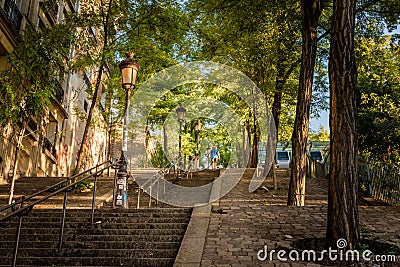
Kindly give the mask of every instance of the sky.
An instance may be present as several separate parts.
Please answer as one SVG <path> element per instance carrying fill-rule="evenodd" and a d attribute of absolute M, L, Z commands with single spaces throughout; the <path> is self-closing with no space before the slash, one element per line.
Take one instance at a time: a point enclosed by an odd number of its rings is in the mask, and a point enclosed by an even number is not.
<path fill-rule="evenodd" d="M 321 111 L 320 116 L 318 119 L 312 118 L 310 120 L 310 128 L 315 132 L 319 130 L 320 125 L 323 125 L 325 129 L 329 131 L 329 110 L 327 111 Z"/>

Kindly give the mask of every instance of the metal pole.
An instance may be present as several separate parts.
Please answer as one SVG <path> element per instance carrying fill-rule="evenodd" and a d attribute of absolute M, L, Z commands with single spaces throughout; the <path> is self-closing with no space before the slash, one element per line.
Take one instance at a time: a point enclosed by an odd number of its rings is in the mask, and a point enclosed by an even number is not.
<path fill-rule="evenodd" d="M 97 167 L 96 169 L 96 174 L 94 178 L 94 184 L 92 200 L 91 213 L 91 225 L 93 228 L 94 220 L 95 204 L 96 200 L 97 188 L 97 177 L 98 179 L 97 172 Z"/>
<path fill-rule="evenodd" d="M 116 206 L 119 206 L 123 208 L 128 208 L 128 204 L 127 181 L 127 176 L 128 178 L 127 169 L 127 162 L 126 155 L 127 151 L 128 133 L 128 116 L 130 101 L 130 97 L 131 89 L 126 90 L 125 108 L 123 128 L 122 144 L 121 155 L 119 162 L 120 166 L 118 170 L 117 177 L 118 175 L 117 184 L 118 187 L 117 190 Z"/>
<path fill-rule="evenodd" d="M 178 163 L 178 178 L 181 178 L 182 159 L 182 143 L 181 145 L 182 141 L 182 122 L 180 119 L 179 124 L 180 128 L 179 129 L 179 146 Z"/>
<path fill-rule="evenodd" d="M 18 214 L 18 221 L 15 240 L 14 244 L 13 257 L 13 259 L 12 266 L 15 267 L 16 265 L 18 251 L 20 236 L 22 224 L 23 213 L 19 213 L 21 214 Z M 24 204 L 24 199 L 25 197 L 23 195 L 21 202 L 21 209 L 23 208 Z"/>
<path fill-rule="evenodd" d="M 195 170 L 197 171 L 199 167 L 199 163 L 200 159 L 199 154 L 199 135 L 200 131 L 198 130 L 196 130 L 196 145 L 195 162 Z"/>
<path fill-rule="evenodd" d="M 63 208 L 62 215 L 60 230 L 59 239 L 58 247 L 58 251 L 61 255 L 62 252 L 62 249 L 63 237 L 65 225 L 66 209 L 68 194 L 68 190 L 67 188 L 64 192 Z"/>

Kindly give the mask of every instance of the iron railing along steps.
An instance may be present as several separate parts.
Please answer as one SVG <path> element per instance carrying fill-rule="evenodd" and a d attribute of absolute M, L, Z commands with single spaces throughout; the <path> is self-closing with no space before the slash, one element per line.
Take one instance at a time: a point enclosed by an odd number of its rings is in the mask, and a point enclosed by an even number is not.
<path fill-rule="evenodd" d="M 33 210 L 21 231 L 18 265 L 36 266 L 57 265 L 87 265 L 94 266 L 98 264 L 104 266 L 115 266 L 115 264 L 146 266 L 172 266 L 188 223 L 192 209 L 184 208 L 133 209 L 121 210 L 103 208 L 96 210 L 94 218 L 95 223 L 93 227 L 89 227 L 90 219 L 84 211 L 72 210 L 67 213 L 64 235 L 64 242 L 62 255 L 56 254 L 58 226 L 56 222 L 60 214 L 59 210 Z M 15 229 L 9 225 L 17 223 L 12 220 L 5 227 L 4 222 L 0 225 L 0 255 L 5 255 L 0 262 L 0 266 L 4 265 L 9 266 L 8 261 L 4 262 L 4 258 L 10 259 L 12 255 L 13 240 L 15 235 Z"/>
<path fill-rule="evenodd" d="M 14 199 L 19 200 L 22 196 L 26 196 L 38 192 L 66 179 L 65 177 L 22 177 L 17 179 L 15 185 Z M 77 208 L 90 207 L 93 193 L 93 189 L 79 189 L 79 187 L 69 193 L 67 202 L 70 208 L 73 207 Z M 113 180 L 115 178 L 104 175 L 97 177 L 97 194 L 96 205 L 101 205 L 101 203 L 112 196 Z M 42 203 L 35 205 L 35 208 L 57 208 L 62 207 L 64 196 L 61 194 L 53 197 Z M 0 185 L 0 207 L 6 205 L 7 203 L 9 191 L 9 185 Z M 33 197 L 28 201 L 24 202 L 26 206 L 40 199 L 49 192 L 44 192 Z M 88 180 L 88 182 L 93 182 L 93 178 Z"/>
<path fill-rule="evenodd" d="M 95 266 L 114 266 L 118 265 L 137 266 L 172 266 L 191 215 L 191 208 L 175 208 L 167 207 L 163 208 L 129 209 L 98 208 L 93 204 L 101 191 L 101 175 L 105 169 L 111 167 L 115 169 L 115 166 L 105 162 L 83 173 L 79 174 L 77 182 L 69 182 L 73 177 L 40 190 L 10 206 L 0 208 L 4 215 L 0 228 L 0 256 L 0 266 L 74 266 L 78 265 Z M 92 202 L 84 208 L 79 205 L 84 196 L 78 194 L 77 198 L 78 202 L 70 201 L 76 183 L 84 180 L 88 181 L 93 178 L 96 182 L 96 191 L 90 193 Z M 44 202 L 52 203 L 50 199 L 57 199 L 61 195 L 66 196 L 68 191 L 68 201 L 63 203 L 62 209 L 49 209 Z M 108 180 L 107 190 L 114 188 L 116 175 L 113 179 Z M 38 197 L 44 192 L 43 198 Z M 134 193 L 129 198 L 135 198 Z"/>

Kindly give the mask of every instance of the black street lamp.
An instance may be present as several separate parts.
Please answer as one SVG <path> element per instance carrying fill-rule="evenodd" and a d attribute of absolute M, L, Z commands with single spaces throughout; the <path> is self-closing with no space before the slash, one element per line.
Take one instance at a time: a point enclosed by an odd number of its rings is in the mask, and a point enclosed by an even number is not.
<path fill-rule="evenodd" d="M 128 183 L 127 180 L 128 176 L 127 169 L 127 158 L 128 128 L 128 116 L 130 101 L 131 90 L 135 89 L 137 75 L 139 68 L 139 63 L 133 59 L 134 54 L 131 52 L 126 53 L 127 58 L 120 63 L 119 66 L 121 72 L 122 82 L 122 86 L 125 90 L 125 105 L 123 125 L 122 145 L 121 150 L 121 155 L 119 161 L 119 168 L 117 174 L 117 185 L 116 196 L 114 196 L 114 201 L 115 205 L 124 208 L 128 208 L 128 200 L 127 187 Z"/>
<path fill-rule="evenodd" d="M 176 110 L 177 117 L 179 124 L 179 145 L 178 164 L 178 178 L 181 178 L 182 159 L 182 123 L 184 122 L 186 109 L 184 108 L 182 104 L 180 104 L 178 108 Z"/>
<path fill-rule="evenodd" d="M 195 127 L 196 135 L 196 147 L 195 160 L 195 164 L 197 170 L 199 167 L 199 136 L 202 126 L 202 124 L 200 120 L 197 120 Z"/>

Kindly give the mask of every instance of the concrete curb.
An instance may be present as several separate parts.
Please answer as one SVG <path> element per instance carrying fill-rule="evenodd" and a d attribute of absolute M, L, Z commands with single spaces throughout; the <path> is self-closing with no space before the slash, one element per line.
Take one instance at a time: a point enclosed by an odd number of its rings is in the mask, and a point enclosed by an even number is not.
<path fill-rule="evenodd" d="M 177 256 L 175 260 L 174 267 L 191 267 L 200 266 L 202 258 L 204 246 L 209 224 L 210 218 L 211 208 L 211 204 L 207 204 L 207 205 L 196 207 L 193 210 L 192 215 L 182 242 Z"/>
<path fill-rule="evenodd" d="M 214 181 L 213 186 L 210 193 L 210 203 L 206 205 L 195 207 L 193 209 L 191 217 L 177 256 L 175 260 L 174 267 L 197 267 L 201 265 L 202 258 L 207 234 L 212 210 L 212 206 L 219 206 L 219 198 L 221 193 L 222 183 L 222 179 L 219 179 L 219 181 Z M 211 204 L 214 200 L 216 203 Z"/>

